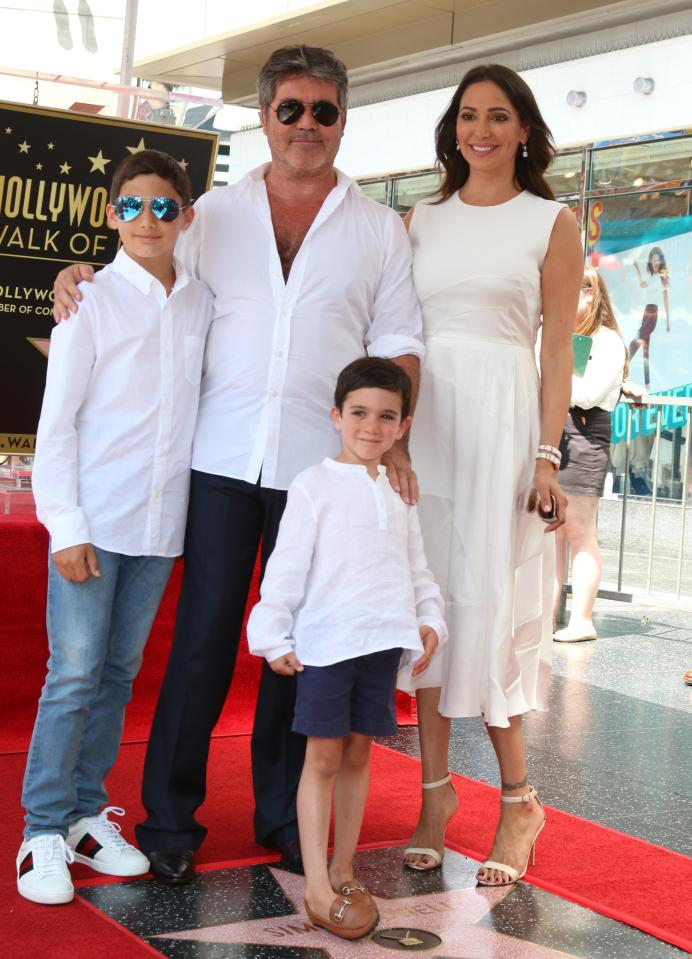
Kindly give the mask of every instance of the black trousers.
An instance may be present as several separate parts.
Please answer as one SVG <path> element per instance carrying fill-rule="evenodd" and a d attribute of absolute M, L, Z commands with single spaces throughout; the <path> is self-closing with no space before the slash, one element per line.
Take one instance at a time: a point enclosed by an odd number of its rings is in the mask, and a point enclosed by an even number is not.
<path fill-rule="evenodd" d="M 145 763 L 142 796 L 148 816 L 136 829 L 138 843 L 144 852 L 167 848 L 198 848 L 208 831 L 194 817 L 206 794 L 206 770 L 212 730 L 221 713 L 231 682 L 258 545 L 262 540 L 262 572 L 273 548 L 287 493 L 224 477 L 193 471 L 185 543 L 185 566 L 171 653 L 154 716 Z M 253 781 L 256 807 L 255 826 L 257 842 L 268 845 L 287 838 L 297 838 L 295 797 L 304 759 L 305 738 L 291 732 L 295 698 L 295 680 L 274 674 L 264 663 L 252 738 Z"/>

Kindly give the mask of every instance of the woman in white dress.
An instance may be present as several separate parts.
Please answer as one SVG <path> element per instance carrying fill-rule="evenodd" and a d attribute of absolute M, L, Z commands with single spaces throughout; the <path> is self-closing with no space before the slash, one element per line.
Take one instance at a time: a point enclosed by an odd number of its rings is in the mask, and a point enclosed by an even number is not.
<path fill-rule="evenodd" d="M 414 256 L 414 280 L 423 311 L 427 353 L 410 447 L 421 490 L 419 509 L 429 563 L 445 595 L 450 642 L 420 685 L 403 676 L 399 685 L 417 693 L 423 779 L 423 803 L 419 821 L 405 856 L 405 864 L 420 871 L 438 867 L 443 857 L 445 824 L 457 809 L 457 798 L 449 782 L 447 756 L 451 717 L 483 716 L 497 757 L 502 788 L 499 823 L 490 855 L 476 877 L 481 884 L 508 884 L 522 876 L 545 816 L 534 789 L 528 785 L 521 716 L 530 709 L 545 709 L 550 676 L 552 584 L 554 573 L 554 537 L 548 534 L 564 522 L 566 502 L 557 481 L 558 447 L 570 397 L 572 362 L 571 338 L 584 262 L 574 215 L 555 202 L 543 175 L 554 153 L 548 130 L 527 84 L 514 72 L 497 64 L 474 68 L 465 75 L 436 131 L 436 150 L 445 175 L 438 197 L 418 203 L 408 220 Z M 542 314 L 541 379 L 533 351 Z M 536 507 L 551 511 L 554 496 L 557 518 L 542 524 Z"/>

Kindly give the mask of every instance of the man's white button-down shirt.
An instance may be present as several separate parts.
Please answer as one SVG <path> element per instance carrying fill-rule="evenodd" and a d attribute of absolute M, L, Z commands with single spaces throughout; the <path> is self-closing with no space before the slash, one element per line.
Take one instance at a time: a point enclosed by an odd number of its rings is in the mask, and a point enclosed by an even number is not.
<path fill-rule="evenodd" d="M 292 651 L 304 665 L 321 666 L 400 646 L 416 659 L 422 651 L 418 627 L 429 625 L 436 631 L 441 644 L 446 641 L 444 605 L 439 589 L 427 567 L 416 507 L 406 505 L 390 485 L 383 466 L 374 481 L 364 466 L 341 463 L 329 458 L 299 474 L 290 488 L 275 547 L 268 562 L 261 588 L 261 602 L 253 608 L 247 627 L 249 650 L 271 661 Z"/>
<path fill-rule="evenodd" d="M 205 286 L 179 269 L 174 287 L 167 298 L 164 286 L 120 249 L 113 263 L 97 273 L 92 284 L 82 284 L 83 301 L 77 314 L 56 326 L 52 333 L 46 386 L 38 431 L 32 482 L 39 520 L 50 530 L 52 552 L 85 542 L 109 551 L 132 555 L 177 556 L 182 551 L 189 482 L 192 438 L 197 410 L 205 340 L 212 317 L 211 294 Z"/>
<path fill-rule="evenodd" d="M 411 280 L 411 251 L 406 232 L 397 214 L 365 197 L 356 183 L 337 170 L 337 183 L 323 204 L 297 254 L 285 283 L 275 240 L 264 177 L 268 167 L 257 168 L 235 185 L 203 195 L 195 205 L 196 217 L 190 229 L 179 240 L 175 253 L 210 287 L 215 297 L 214 323 L 209 336 L 193 452 L 193 469 L 255 483 L 261 473 L 261 486 L 284 490 L 301 470 L 339 449 L 329 415 L 336 379 L 343 366 L 366 353 L 380 356 L 423 355 L 420 311 Z"/>

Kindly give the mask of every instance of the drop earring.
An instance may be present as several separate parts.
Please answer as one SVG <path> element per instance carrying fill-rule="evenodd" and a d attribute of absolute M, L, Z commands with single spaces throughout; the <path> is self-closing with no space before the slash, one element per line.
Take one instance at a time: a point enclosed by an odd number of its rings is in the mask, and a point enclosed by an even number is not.
<path fill-rule="evenodd" d="M 525 141 L 522 145 L 522 156 L 524 159 L 528 158 L 528 153 L 527 144 Z"/>
<path fill-rule="evenodd" d="M 460 150 L 460 146 L 458 141 L 456 141 L 455 149 L 458 153 Z"/>

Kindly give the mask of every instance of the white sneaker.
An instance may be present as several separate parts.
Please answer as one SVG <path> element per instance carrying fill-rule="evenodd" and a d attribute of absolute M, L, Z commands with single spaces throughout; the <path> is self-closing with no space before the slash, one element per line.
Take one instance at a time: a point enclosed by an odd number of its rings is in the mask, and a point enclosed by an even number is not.
<path fill-rule="evenodd" d="M 74 897 L 74 890 L 67 864 L 74 861 L 73 853 L 60 834 L 40 834 L 22 842 L 16 859 L 17 871 L 17 887 L 20 895 L 31 901 L 42 904 L 60 904 L 70 902 Z"/>
<path fill-rule="evenodd" d="M 116 876 L 135 876 L 147 873 L 150 867 L 148 858 L 122 837 L 120 825 L 109 820 L 107 814 L 112 813 L 118 816 L 125 816 L 125 811 L 120 807 L 106 807 L 99 815 L 83 818 L 72 824 L 67 837 L 67 844 L 74 852 L 75 861 L 86 865 L 98 872 Z"/>

